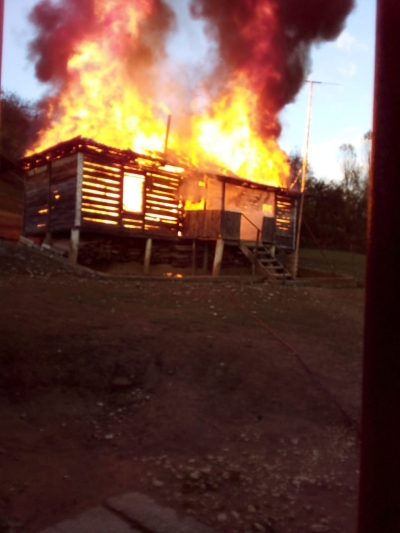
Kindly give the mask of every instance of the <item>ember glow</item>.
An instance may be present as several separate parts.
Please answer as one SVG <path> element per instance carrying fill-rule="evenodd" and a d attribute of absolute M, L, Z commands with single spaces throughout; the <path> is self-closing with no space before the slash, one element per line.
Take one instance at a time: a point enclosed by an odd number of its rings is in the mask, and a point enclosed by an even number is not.
<path fill-rule="evenodd" d="M 176 29 L 176 18 L 173 8 L 178 0 L 51 0 L 40 0 L 29 16 L 38 33 L 31 45 L 30 54 L 35 63 L 38 80 L 52 84 L 53 92 L 42 104 L 45 120 L 37 142 L 31 149 L 30 154 L 79 135 L 116 148 L 129 149 L 142 153 L 164 151 L 167 114 L 172 113 L 173 125 L 168 144 L 171 153 L 182 154 L 198 167 L 225 169 L 247 179 L 272 185 L 286 187 L 289 173 L 287 157 L 277 143 L 280 132 L 278 113 L 288 102 L 293 101 L 307 74 L 309 51 L 312 42 L 335 38 L 343 27 L 343 21 L 353 6 L 353 0 L 335 0 L 335 11 L 330 0 L 304 0 L 300 11 L 297 0 L 280 1 L 276 0 L 191 0 L 191 16 L 205 20 L 212 45 L 217 47 L 219 55 L 213 71 L 208 73 L 190 97 L 185 75 L 168 79 L 168 70 L 173 60 L 167 53 L 168 39 Z M 183 0 L 177 9 L 183 9 Z M 197 100 L 202 93 L 201 105 Z"/>

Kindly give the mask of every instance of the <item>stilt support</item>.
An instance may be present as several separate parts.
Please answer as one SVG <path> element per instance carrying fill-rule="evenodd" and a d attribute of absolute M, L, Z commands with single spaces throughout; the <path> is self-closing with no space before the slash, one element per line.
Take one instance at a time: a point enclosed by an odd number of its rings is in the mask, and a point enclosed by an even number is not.
<path fill-rule="evenodd" d="M 215 255 L 214 256 L 213 270 L 212 274 L 214 277 L 218 277 L 220 275 L 222 262 L 224 247 L 224 240 L 222 239 L 218 239 L 216 243 Z"/>
<path fill-rule="evenodd" d="M 152 239 L 147 239 L 146 244 L 145 252 L 144 267 L 144 273 L 145 275 L 149 275 L 150 271 L 151 258 L 152 244 Z"/>
<path fill-rule="evenodd" d="M 71 230 L 70 241 L 70 246 L 69 261 L 73 264 L 77 264 L 78 258 L 79 243 L 80 237 L 80 230 L 78 229 L 73 229 Z"/>
<path fill-rule="evenodd" d="M 50 246 L 52 245 L 52 234 L 49 232 L 47 232 L 45 238 L 43 242 L 43 244 Z"/>
<path fill-rule="evenodd" d="M 196 274 L 196 268 L 197 250 L 197 244 L 195 239 L 193 239 L 192 244 L 192 275 L 195 276 Z"/>
<path fill-rule="evenodd" d="M 206 242 L 204 242 L 203 260 L 202 271 L 203 269 L 203 274 L 207 274 L 208 267 L 209 249 L 209 244 L 206 240 Z"/>

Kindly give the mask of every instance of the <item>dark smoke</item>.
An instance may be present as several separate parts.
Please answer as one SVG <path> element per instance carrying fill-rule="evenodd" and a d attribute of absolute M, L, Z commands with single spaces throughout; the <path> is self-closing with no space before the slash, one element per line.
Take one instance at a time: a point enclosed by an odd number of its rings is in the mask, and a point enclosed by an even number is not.
<path fill-rule="evenodd" d="M 61 82 L 67 77 L 67 64 L 74 52 L 76 46 L 85 37 L 95 33 L 96 27 L 94 12 L 94 0 L 66 0 L 56 5 L 49 0 L 43 0 L 34 7 L 29 17 L 36 29 L 38 35 L 30 45 L 30 58 L 35 61 L 36 75 L 41 82 Z"/>
<path fill-rule="evenodd" d="M 37 77 L 40 81 L 61 84 L 68 81 L 67 65 L 69 60 L 75 52 L 77 47 L 82 41 L 95 38 L 101 39 L 102 32 L 108 22 L 97 20 L 95 12 L 96 0 L 41 0 L 33 9 L 29 17 L 36 30 L 36 38 L 30 43 L 30 57 L 35 63 Z M 175 26 L 175 15 L 169 6 L 162 0 L 154 0 L 154 14 L 146 19 L 140 29 L 139 39 L 132 39 L 128 31 L 121 35 L 121 48 L 118 52 L 132 69 L 138 69 L 151 66 L 165 55 L 165 45 L 167 37 Z M 133 5 L 136 0 L 129 0 Z"/>
<path fill-rule="evenodd" d="M 214 72 L 214 77 L 219 76 L 222 83 L 234 74 L 243 73 L 251 82 L 253 90 L 260 96 L 258 124 L 259 133 L 265 137 L 277 137 L 280 133 L 280 123 L 273 119 L 285 105 L 293 101 L 305 80 L 310 69 L 310 48 L 315 43 L 335 39 L 343 29 L 345 19 L 355 5 L 355 0 L 191 0 L 191 10 L 193 17 L 206 20 L 208 35 L 219 45 L 220 61 Z"/>

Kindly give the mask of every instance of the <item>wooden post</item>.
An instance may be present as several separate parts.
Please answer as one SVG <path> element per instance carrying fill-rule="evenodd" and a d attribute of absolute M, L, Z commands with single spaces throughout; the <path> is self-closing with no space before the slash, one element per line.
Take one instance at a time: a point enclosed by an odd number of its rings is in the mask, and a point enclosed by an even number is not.
<path fill-rule="evenodd" d="M 144 274 L 147 275 L 150 273 L 151 256 L 152 246 L 152 239 L 148 238 L 146 242 L 145 254 L 144 265 Z"/>
<path fill-rule="evenodd" d="M 219 238 L 216 243 L 215 255 L 214 256 L 213 270 L 212 274 L 214 277 L 218 277 L 220 275 L 222 262 L 224 247 L 224 240 L 220 238 Z"/>
<path fill-rule="evenodd" d="M 69 260 L 72 264 L 76 264 L 78 260 L 78 256 L 80 235 L 80 230 L 82 215 L 81 217 L 82 201 L 82 195 L 83 173 L 84 156 L 83 153 L 77 153 L 77 175 L 76 190 L 75 213 L 75 225 L 71 230 L 70 243 L 70 247 Z"/>
<path fill-rule="evenodd" d="M 52 174 L 52 164 L 51 160 L 48 164 L 48 181 L 47 202 L 47 227 L 46 240 L 47 238 L 47 234 L 51 234 L 51 218 L 52 200 L 51 196 Z M 51 244 L 47 242 L 46 241 L 45 239 L 46 244 Z"/>
<path fill-rule="evenodd" d="M 166 135 L 165 139 L 164 150 L 164 155 L 168 154 L 167 153 L 168 148 L 169 140 L 171 125 L 172 115 L 170 114 L 168 115 L 167 124 Z"/>
<path fill-rule="evenodd" d="M 209 249 L 209 245 L 208 241 L 205 241 L 204 243 L 203 258 L 203 262 L 202 269 L 204 274 L 207 274 L 208 268 Z"/>
<path fill-rule="evenodd" d="M 76 264 L 78 260 L 79 241 L 80 237 L 80 230 L 77 228 L 73 228 L 75 229 L 71 229 L 70 243 L 70 247 L 69 260 L 72 264 Z"/>
<path fill-rule="evenodd" d="M 2 83 L 2 72 L 3 52 L 3 39 L 4 17 L 4 0 L 0 0 L 0 90 L 3 88 Z M 0 98 L 0 128 L 1 130 L 2 120 L 2 115 L 1 110 L 2 104 Z"/>

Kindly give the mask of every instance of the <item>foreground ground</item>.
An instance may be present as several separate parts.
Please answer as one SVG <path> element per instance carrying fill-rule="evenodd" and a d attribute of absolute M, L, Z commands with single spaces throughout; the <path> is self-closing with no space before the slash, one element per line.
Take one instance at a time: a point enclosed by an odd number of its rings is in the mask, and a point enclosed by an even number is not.
<path fill-rule="evenodd" d="M 305 533 L 312 532 L 351 533 L 355 527 L 358 462 L 358 440 L 356 430 L 334 404 L 326 391 L 333 395 L 351 419 L 359 419 L 363 290 L 282 287 L 227 280 L 215 284 L 209 281 L 114 279 L 79 271 L 17 245 L 0 241 L 0 415 L 1 419 L 0 450 L 0 532 L 13 529 L 13 517 L 24 533 L 31 533 L 99 504 L 103 499 L 129 491 L 141 492 L 224 533 L 247 532 Z M 293 351 L 300 355 L 315 378 L 306 373 Z M 317 377 L 325 391 L 315 383 Z"/>

